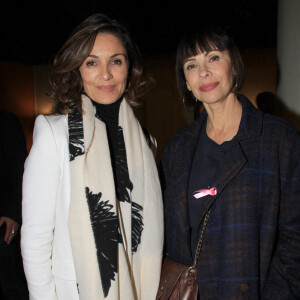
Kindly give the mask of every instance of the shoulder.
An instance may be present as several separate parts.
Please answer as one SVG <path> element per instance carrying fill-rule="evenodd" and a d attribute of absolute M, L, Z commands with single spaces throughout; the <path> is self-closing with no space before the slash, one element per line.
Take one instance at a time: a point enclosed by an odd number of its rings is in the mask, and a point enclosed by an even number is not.
<path fill-rule="evenodd" d="M 281 159 L 281 163 L 285 163 L 292 162 L 294 169 L 298 165 L 299 167 L 300 145 L 300 135 L 298 130 L 287 120 L 277 116 L 269 114 L 264 114 L 263 128 L 262 132 L 264 139 L 265 148 L 270 149 L 274 149 L 271 145 L 276 145 L 276 149 L 279 154 Z M 271 154 L 272 150 L 268 150 Z"/>
<path fill-rule="evenodd" d="M 238 96 L 239 101 L 242 103 L 243 113 L 242 122 L 246 124 L 247 130 L 259 128 L 261 125 L 262 130 L 266 130 L 275 132 L 280 133 L 289 133 L 287 134 L 297 135 L 297 131 L 295 127 L 287 120 L 279 116 L 272 114 L 268 113 L 264 113 L 259 109 L 254 106 L 249 99 L 247 99 L 244 95 L 240 94 Z"/>
<path fill-rule="evenodd" d="M 67 122 L 67 115 L 40 115 L 36 118 L 34 127 L 33 138 L 33 142 L 38 144 L 45 143 L 46 146 L 53 141 L 57 144 L 66 143 L 68 139 Z"/>
<path fill-rule="evenodd" d="M 270 131 L 280 132 L 289 134 L 296 135 L 299 133 L 295 127 L 287 120 L 281 117 L 267 113 L 266 112 L 263 116 L 263 128 L 264 128 Z"/>
<path fill-rule="evenodd" d="M 67 119 L 67 115 L 43 115 L 44 117 L 47 121 L 51 127 L 64 126 L 66 123 Z"/>
<path fill-rule="evenodd" d="M 39 130 L 44 131 L 52 130 L 53 134 L 58 133 L 64 133 L 66 130 L 67 119 L 67 115 L 38 115 L 35 121 L 35 128 L 34 126 L 35 131 Z"/>
<path fill-rule="evenodd" d="M 281 117 L 270 114 L 264 114 L 263 117 L 262 133 L 265 138 L 269 140 L 271 139 L 276 141 L 280 145 L 281 149 L 285 144 L 287 148 L 295 144 L 300 144 L 300 135 L 298 130 L 287 120 Z"/>
<path fill-rule="evenodd" d="M 264 113 L 259 109 L 258 109 L 243 95 L 237 96 L 242 104 L 243 109 L 243 113 L 239 131 L 238 133 L 238 137 L 241 141 L 246 138 L 259 137 L 271 143 L 284 139 L 291 138 L 297 138 L 298 134 L 297 129 L 287 120 L 274 114 Z"/>

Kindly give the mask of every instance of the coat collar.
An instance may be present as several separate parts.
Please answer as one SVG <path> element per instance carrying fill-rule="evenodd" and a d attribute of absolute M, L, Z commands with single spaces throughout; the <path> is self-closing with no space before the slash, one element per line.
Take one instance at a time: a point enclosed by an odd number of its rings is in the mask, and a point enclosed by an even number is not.
<path fill-rule="evenodd" d="M 238 94 L 238 99 L 242 106 L 242 115 L 241 120 L 236 138 L 239 141 L 241 141 L 248 138 L 257 136 L 261 134 L 263 118 L 263 112 L 254 107 L 252 103 L 242 94 Z M 190 132 L 196 137 L 199 135 L 199 131 L 206 122 L 207 118 L 207 112 L 204 110 L 198 119 L 193 126 L 194 130 Z"/>
<path fill-rule="evenodd" d="M 215 180 L 213 186 L 217 188 L 217 195 L 213 196 L 207 196 L 203 198 L 203 212 L 200 217 L 202 221 L 202 219 L 207 211 L 222 192 L 226 186 L 238 173 L 243 167 L 247 161 L 247 157 L 243 149 L 248 142 L 252 139 L 260 135 L 262 130 L 262 126 L 263 114 L 260 110 L 256 109 L 250 101 L 246 97 L 242 95 L 238 95 L 238 99 L 242 106 L 242 115 L 240 124 L 238 132 L 236 136 L 233 141 L 231 148 L 225 156 L 220 165 L 218 175 Z"/>
<path fill-rule="evenodd" d="M 242 115 L 240 124 L 238 132 L 232 143 L 231 148 L 227 153 L 221 163 L 218 175 L 215 180 L 212 186 L 216 187 L 218 193 L 214 196 L 207 196 L 202 199 L 203 206 L 202 213 L 200 218 L 201 222 L 205 215 L 208 210 L 219 196 L 227 185 L 239 172 L 247 162 L 247 157 L 243 149 L 247 143 L 251 142 L 251 139 L 256 137 L 260 135 L 262 130 L 262 126 L 263 114 L 260 110 L 256 109 L 250 101 L 246 97 L 242 95 L 238 95 L 238 99 L 242 105 Z"/>
<path fill-rule="evenodd" d="M 244 96 L 240 94 L 239 96 L 238 94 L 238 99 L 242 105 L 242 116 L 239 128 L 237 135 L 237 141 L 241 141 L 245 139 L 249 139 L 251 137 L 255 137 L 261 134 L 262 128 L 263 116 L 263 112 L 254 107 L 252 103 Z"/>

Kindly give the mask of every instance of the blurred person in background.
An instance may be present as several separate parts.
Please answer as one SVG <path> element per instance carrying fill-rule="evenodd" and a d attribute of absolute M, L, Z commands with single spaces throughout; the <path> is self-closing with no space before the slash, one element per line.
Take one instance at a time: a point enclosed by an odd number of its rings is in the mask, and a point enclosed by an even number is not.
<path fill-rule="evenodd" d="M 20 247 L 20 238 L 19 229 L 21 225 L 22 178 L 23 174 L 24 164 L 27 155 L 26 142 L 22 127 L 17 117 L 11 113 L 0 109 L 0 188 L 1 192 L 0 201 L 0 299 L 5 300 L 24 300 L 28 299 L 28 291 L 23 269 Z"/>

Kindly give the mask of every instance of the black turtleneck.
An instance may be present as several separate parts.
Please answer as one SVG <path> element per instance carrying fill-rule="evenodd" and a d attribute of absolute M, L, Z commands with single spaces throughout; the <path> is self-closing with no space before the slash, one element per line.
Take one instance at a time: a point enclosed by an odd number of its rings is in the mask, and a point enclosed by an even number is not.
<path fill-rule="evenodd" d="M 120 99 L 113 103 L 109 104 L 102 104 L 95 101 L 91 99 L 93 104 L 94 105 L 96 109 L 96 113 L 97 117 L 101 119 L 107 126 L 118 126 L 118 120 L 119 110 L 122 99 Z"/>
<path fill-rule="evenodd" d="M 93 104 L 96 109 L 96 117 L 100 119 L 105 123 L 107 131 L 107 135 L 109 146 L 112 166 L 117 197 L 118 195 L 118 181 L 116 175 L 116 159 L 115 159 L 118 154 L 118 122 L 119 110 L 122 99 L 120 99 L 113 103 L 109 104 L 102 104 L 95 101 L 91 99 Z"/>

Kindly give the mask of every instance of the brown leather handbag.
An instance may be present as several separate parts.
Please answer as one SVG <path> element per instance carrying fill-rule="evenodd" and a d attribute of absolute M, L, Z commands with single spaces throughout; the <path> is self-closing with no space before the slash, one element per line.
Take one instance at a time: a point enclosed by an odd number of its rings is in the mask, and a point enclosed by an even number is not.
<path fill-rule="evenodd" d="M 210 213 L 209 209 L 204 220 L 203 225 L 198 244 L 197 245 L 194 261 L 192 266 L 187 266 L 183 264 L 177 262 L 166 256 L 162 268 L 158 292 L 157 291 L 156 300 L 197 300 L 198 294 L 197 271 L 196 265 L 200 252 L 202 245 L 204 232 L 207 225 Z"/>

